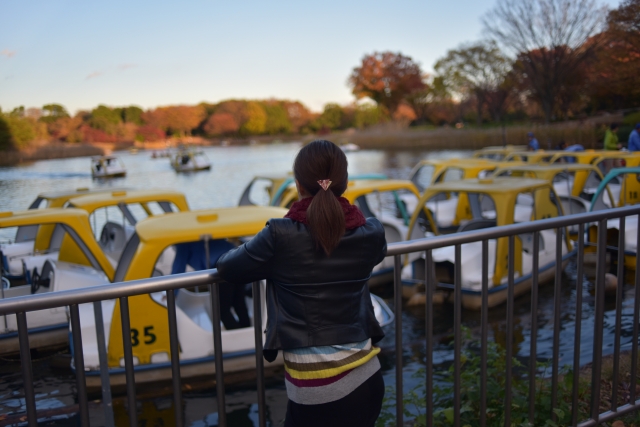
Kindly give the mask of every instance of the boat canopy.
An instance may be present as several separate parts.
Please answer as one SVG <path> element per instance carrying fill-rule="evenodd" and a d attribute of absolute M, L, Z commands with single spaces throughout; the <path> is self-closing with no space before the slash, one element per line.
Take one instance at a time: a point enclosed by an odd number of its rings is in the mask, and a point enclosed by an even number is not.
<path fill-rule="evenodd" d="M 350 180 L 343 196 L 352 204 L 358 197 L 375 192 L 384 192 L 406 190 L 412 193 L 417 197 L 419 197 L 419 193 L 415 185 L 411 181 L 407 180 L 367 179 L 361 180 Z"/>
<path fill-rule="evenodd" d="M 35 209 L 39 208 L 43 200 L 47 200 L 47 205 L 42 207 L 48 207 L 52 208 L 57 207 L 63 207 L 66 203 L 68 201 L 74 198 L 92 194 L 113 192 L 116 191 L 128 191 L 128 188 L 96 188 L 90 189 L 86 187 L 82 187 L 74 190 L 60 191 L 51 191 L 40 193 L 34 201 L 29 207 L 29 209 Z"/>
<path fill-rule="evenodd" d="M 75 198 L 70 201 L 70 206 L 82 209 L 90 213 L 94 212 L 97 209 L 110 206 L 116 206 L 122 204 L 129 204 L 138 203 L 144 206 L 148 203 L 155 202 L 160 203 L 172 203 L 181 211 L 186 211 L 190 209 L 183 193 L 178 191 L 165 189 L 153 189 L 151 190 L 118 190 L 107 192 L 96 193 Z"/>
<path fill-rule="evenodd" d="M 590 207 L 590 211 L 595 211 L 609 208 L 604 201 L 605 197 L 605 190 L 609 184 L 616 183 L 621 185 L 618 207 L 640 203 L 640 167 L 625 167 L 612 169 L 604 178 L 598 187 L 594 196 Z"/>
<path fill-rule="evenodd" d="M 135 226 L 136 232 L 129 241 L 123 252 L 116 275 L 117 280 L 132 280 L 150 277 L 157 260 L 166 248 L 176 244 L 204 240 L 205 236 L 212 239 L 235 239 L 254 235 L 264 228 L 267 221 L 272 218 L 282 218 L 287 213 L 286 209 L 275 207 L 247 206 L 181 212 L 170 215 L 153 217 L 140 222 Z"/>
<path fill-rule="evenodd" d="M 592 149 L 579 152 L 574 152 L 560 151 L 555 153 L 548 163 L 564 162 L 571 161 L 569 162 L 577 163 L 599 165 L 603 160 L 612 159 L 619 159 L 624 160 L 626 166 L 640 166 L 640 153 L 636 152 L 609 150 L 590 150 Z"/>
<path fill-rule="evenodd" d="M 514 164 L 482 158 L 469 158 L 461 159 L 455 158 L 446 160 L 432 159 L 423 160 L 416 165 L 412 170 L 410 174 L 410 180 L 422 191 L 429 186 L 437 182 L 485 177 L 483 175 L 488 175 L 494 170 L 504 164 Z"/>
<path fill-rule="evenodd" d="M 541 150 L 531 151 L 524 150 L 520 151 L 513 151 L 509 153 L 505 156 L 504 161 L 507 162 L 520 161 L 530 163 L 540 163 L 549 162 L 552 157 L 559 151 L 555 150 L 551 150 L 547 151 L 540 149 Z"/>
<path fill-rule="evenodd" d="M 437 192 L 449 191 L 452 192 L 480 192 L 490 194 L 516 194 L 523 191 L 530 191 L 538 188 L 550 186 L 548 182 L 540 179 L 531 179 L 513 180 L 506 178 L 497 178 L 473 179 L 444 182 L 436 184 L 427 190 L 420 200 L 425 199 Z"/>
<path fill-rule="evenodd" d="M 17 227 L 38 227 L 34 231 L 34 252 L 45 252 L 49 250 L 53 241 L 56 228 L 60 226 L 65 232 L 60 244 L 58 260 L 92 267 L 104 271 L 109 278 L 113 278 L 114 272 L 113 267 L 95 240 L 89 221 L 87 212 L 79 209 L 64 208 L 47 208 L 13 212 L 0 212 L 0 228 Z"/>

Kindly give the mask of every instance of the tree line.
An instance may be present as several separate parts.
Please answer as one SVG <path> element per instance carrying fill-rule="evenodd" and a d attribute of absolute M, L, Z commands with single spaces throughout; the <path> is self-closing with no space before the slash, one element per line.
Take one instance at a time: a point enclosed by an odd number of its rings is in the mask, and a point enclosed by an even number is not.
<path fill-rule="evenodd" d="M 640 107 L 640 88 L 638 74 L 640 67 L 640 0 L 624 0 L 616 9 L 608 10 L 592 0 L 498 0 L 496 6 L 482 18 L 485 38 L 450 50 L 434 64 L 434 73 L 426 74 L 412 58 L 399 52 L 377 52 L 366 54 L 348 77 L 347 84 L 358 101 L 348 105 L 326 104 L 322 112 L 315 113 L 299 101 L 279 100 L 227 100 L 213 104 L 165 106 L 145 111 L 137 106 L 111 107 L 100 105 L 90 111 L 79 111 L 73 116 L 60 104 L 50 104 L 37 108 L 18 107 L 9 112 L 0 112 L 0 148 L 23 147 L 36 140 L 56 140 L 70 142 L 156 141 L 171 137 L 193 135 L 224 138 L 290 134 L 323 133 L 351 128 L 365 128 L 389 121 L 403 126 L 490 125 L 529 121 L 550 122 L 579 118 L 604 110 L 632 110 Z M 640 112 L 628 116 L 628 122 L 640 122 Z"/>
<path fill-rule="evenodd" d="M 400 53 L 384 52 L 365 56 L 349 77 L 349 83 L 355 96 L 371 98 L 392 117 L 403 108 L 405 116 L 415 116 L 411 124 L 440 124 L 462 122 L 479 124 L 537 120 L 544 123 L 584 117 L 603 110 L 630 110 L 640 107 L 640 0 L 623 0 L 619 7 L 610 11 L 591 0 L 498 0 L 497 5 L 482 18 L 485 38 L 450 50 L 435 63 L 433 75 L 425 75 L 416 62 Z"/>

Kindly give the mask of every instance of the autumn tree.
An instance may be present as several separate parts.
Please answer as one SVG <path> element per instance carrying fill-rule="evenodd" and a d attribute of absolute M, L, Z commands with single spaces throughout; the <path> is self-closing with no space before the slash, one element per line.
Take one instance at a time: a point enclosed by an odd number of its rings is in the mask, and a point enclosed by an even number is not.
<path fill-rule="evenodd" d="M 401 102 L 409 95 L 424 88 L 423 76 L 419 64 L 413 61 L 411 57 L 405 56 L 400 53 L 386 52 L 376 53 L 364 56 L 360 66 L 354 68 L 348 80 L 348 84 L 357 99 L 368 97 L 375 101 L 379 106 L 384 106 L 389 113 L 393 113 Z"/>
<path fill-rule="evenodd" d="M 434 68 L 450 91 L 462 98 L 474 98 L 476 106 L 477 124 L 481 123 L 485 105 L 491 102 L 491 110 L 494 114 L 494 119 L 501 114 L 495 114 L 505 102 L 497 103 L 500 94 L 507 95 L 504 91 L 499 89 L 506 87 L 505 82 L 511 69 L 511 62 L 500 50 L 495 44 L 477 43 L 448 51 L 444 57 L 436 62 Z"/>
<path fill-rule="evenodd" d="M 48 131 L 52 138 L 61 140 L 65 140 L 69 142 L 76 142 L 73 137 L 69 138 L 83 123 L 83 119 L 81 115 L 77 115 L 73 117 L 63 117 L 53 122 L 47 124 Z M 68 140 L 71 139 L 72 141 Z"/>
<path fill-rule="evenodd" d="M 65 107 L 59 104 L 47 104 L 42 107 L 42 115 L 40 118 L 41 122 L 50 123 L 60 118 L 65 117 L 70 117 Z"/>
<path fill-rule="evenodd" d="M 339 105 L 334 103 L 330 103 L 325 105 L 322 113 L 313 121 L 311 125 L 312 129 L 317 130 L 325 129 L 326 130 L 335 130 L 341 128 L 341 124 L 343 123 L 343 119 L 344 113 L 342 107 Z"/>
<path fill-rule="evenodd" d="M 205 109 L 202 105 L 193 106 L 180 105 L 176 106 L 159 107 L 154 110 L 143 113 L 143 121 L 147 124 L 163 130 L 168 133 L 181 136 L 189 134 L 192 130 L 198 127 L 205 117 Z"/>
<path fill-rule="evenodd" d="M 563 88 L 586 62 L 596 48 L 595 44 L 587 44 L 588 39 L 601 29 L 606 12 L 595 4 L 595 0 L 498 0 L 498 5 L 483 18 L 484 29 L 501 47 L 519 59 L 521 70 L 526 79 L 531 98 L 539 104 L 547 122 L 551 121 L 557 108 L 559 96 Z"/>
<path fill-rule="evenodd" d="M 422 123 L 430 123 L 440 125 L 447 123 L 453 123 L 458 118 L 459 114 L 456 104 L 452 98 L 451 93 L 442 76 L 429 76 L 426 80 L 424 89 L 413 93 L 407 97 L 407 102 L 412 108 L 416 114 L 416 121 Z"/>
<path fill-rule="evenodd" d="M 270 135 L 291 133 L 292 125 L 289 119 L 286 109 L 282 106 L 280 102 L 273 100 L 262 102 L 262 107 L 265 112 L 267 118 L 265 126 L 265 132 Z"/>
<path fill-rule="evenodd" d="M 119 112 L 104 105 L 100 105 L 91 111 L 91 116 L 88 123 L 92 128 L 99 130 L 109 135 L 115 135 L 118 124 L 122 121 Z"/>
<path fill-rule="evenodd" d="M 640 105 L 640 87 L 638 83 L 638 71 L 640 67 L 640 0 L 623 0 L 617 8 L 610 11 L 607 17 L 607 30 L 603 33 L 598 35 L 593 39 L 600 39 L 595 57 L 588 69 L 589 90 L 592 106 L 597 109 L 618 108 L 628 108 Z"/>
<path fill-rule="evenodd" d="M 301 132 L 310 122 L 313 118 L 313 113 L 305 106 L 301 102 L 297 101 L 288 101 L 286 100 L 281 102 L 282 107 L 286 110 L 289 121 L 291 124 L 291 131 L 295 133 Z"/>
<path fill-rule="evenodd" d="M 212 114 L 206 122 L 204 128 L 205 133 L 211 136 L 228 135 L 237 133 L 240 127 L 239 123 L 233 115 L 229 113 L 221 112 Z"/>
<path fill-rule="evenodd" d="M 114 111 L 119 115 L 122 122 L 127 123 L 132 123 L 138 125 L 142 125 L 142 119 L 143 111 L 140 107 L 134 106 L 115 108 Z"/>
<path fill-rule="evenodd" d="M 367 103 L 357 106 L 354 117 L 354 127 L 360 128 L 364 128 L 378 124 L 384 122 L 386 118 L 381 106 L 379 105 L 374 105 Z"/>

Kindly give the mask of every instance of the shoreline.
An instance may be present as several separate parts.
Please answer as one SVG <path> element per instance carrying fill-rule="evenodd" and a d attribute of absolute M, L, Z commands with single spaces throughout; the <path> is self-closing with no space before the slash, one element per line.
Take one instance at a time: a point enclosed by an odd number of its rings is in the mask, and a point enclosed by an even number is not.
<path fill-rule="evenodd" d="M 109 154 L 113 151 L 127 149 L 157 151 L 173 149 L 182 144 L 206 146 L 229 146 L 284 143 L 299 141 L 305 143 L 315 139 L 328 139 L 339 145 L 353 143 L 364 149 L 452 150 L 476 150 L 487 146 L 520 145 L 527 144 L 527 132 L 534 131 L 542 149 L 554 149 L 560 141 L 566 141 L 568 145 L 581 144 L 587 149 L 601 148 L 599 133 L 595 123 L 558 123 L 560 124 L 527 126 L 521 125 L 499 128 L 439 128 L 433 129 L 400 127 L 392 125 L 383 125 L 363 130 L 350 129 L 321 135 L 264 135 L 241 138 L 213 138 L 209 139 L 200 137 L 172 138 L 154 142 L 84 143 L 44 142 L 19 151 L 2 151 L 0 157 L 0 166 L 10 166 L 33 161 Z"/>

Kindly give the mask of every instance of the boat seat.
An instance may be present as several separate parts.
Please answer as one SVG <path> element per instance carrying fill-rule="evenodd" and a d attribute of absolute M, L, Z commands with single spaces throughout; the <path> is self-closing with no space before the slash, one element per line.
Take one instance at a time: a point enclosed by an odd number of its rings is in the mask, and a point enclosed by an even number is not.
<path fill-rule="evenodd" d="M 524 233 L 517 236 L 521 239 L 522 246 L 522 250 L 526 253 L 532 255 L 533 253 L 533 239 L 534 233 Z M 539 234 L 539 249 L 540 251 L 544 250 L 545 246 L 544 239 L 542 235 L 543 234 Z"/>
<path fill-rule="evenodd" d="M 180 308 L 183 312 L 197 324 L 206 329 L 211 328 L 212 310 L 210 292 L 193 292 L 186 289 L 180 289 L 176 298 L 176 306 Z M 203 312 L 202 308 L 206 309 Z"/>
<path fill-rule="evenodd" d="M 495 219 L 486 219 L 483 218 L 471 220 L 466 223 L 462 225 L 458 228 L 457 232 L 469 231 L 482 229 L 494 227 L 497 225 Z"/>
<path fill-rule="evenodd" d="M 125 230 L 122 225 L 112 222 L 107 222 L 102 229 L 99 241 L 101 247 L 106 254 L 111 254 L 117 259 L 119 258 L 120 254 L 125 246 L 128 239 L 127 238 Z"/>
<path fill-rule="evenodd" d="M 28 226 L 22 226 L 18 227 L 15 239 L 16 243 L 28 241 L 34 241 L 36 237 L 39 227 L 39 225 L 32 225 Z"/>

